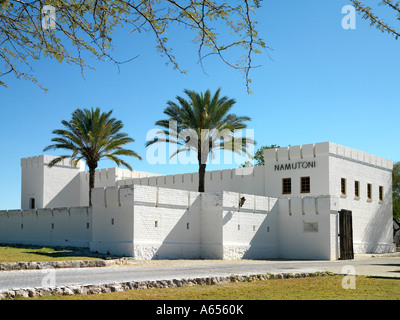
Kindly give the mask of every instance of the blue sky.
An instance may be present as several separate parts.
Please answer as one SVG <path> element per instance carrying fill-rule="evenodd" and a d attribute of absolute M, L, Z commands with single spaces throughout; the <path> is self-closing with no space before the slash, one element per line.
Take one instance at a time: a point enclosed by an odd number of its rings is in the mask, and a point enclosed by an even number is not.
<path fill-rule="evenodd" d="M 157 53 L 152 35 L 137 35 L 119 34 L 115 40 L 115 56 L 122 60 L 138 55 L 137 59 L 121 66 L 120 71 L 111 63 L 86 60 L 96 70 L 86 70 L 84 79 L 77 67 L 46 59 L 33 63 L 35 77 L 50 91 L 46 93 L 30 82 L 8 76 L 2 79 L 8 83 L 8 88 L 0 88 L 2 105 L 0 133 L 2 149 L 0 165 L 3 170 L 0 185 L 0 209 L 20 208 L 20 191 L 21 185 L 20 158 L 43 154 L 43 148 L 50 144 L 53 130 L 61 127 L 61 119 L 69 120 L 72 112 L 77 108 L 99 107 L 105 110 L 113 109 L 115 117 L 124 121 L 125 130 L 136 142 L 130 146 L 143 157 L 142 161 L 135 160 L 129 161 L 136 170 L 168 174 L 197 171 L 197 166 L 173 164 L 151 165 L 146 160 L 146 134 L 162 116 L 167 101 L 183 94 L 184 89 L 200 91 L 222 89 L 221 93 L 237 101 L 233 112 L 251 117 L 248 127 L 252 129 L 259 146 L 274 144 L 285 146 L 330 141 L 400 162 L 399 131 L 398 121 L 400 113 L 398 98 L 400 66 L 399 58 L 399 41 L 373 28 L 357 14 L 356 30 L 342 29 L 342 7 L 350 2 L 343 0 L 309 1 L 283 0 L 279 1 L 265 1 L 257 16 L 259 33 L 271 50 L 255 58 L 255 65 L 262 65 L 251 72 L 253 94 L 248 94 L 241 74 L 214 57 L 205 61 L 206 75 L 197 63 L 197 48 L 191 44 L 186 31 L 177 29 L 170 33 L 171 45 L 175 50 L 175 55 L 182 68 L 189 70 L 185 76 L 166 64 L 167 60 Z M 209 165 L 208 170 L 217 170 L 238 165 Z M 102 161 L 99 168 L 115 166 L 107 161 Z M 56 155 L 57 151 L 46 153 Z"/>

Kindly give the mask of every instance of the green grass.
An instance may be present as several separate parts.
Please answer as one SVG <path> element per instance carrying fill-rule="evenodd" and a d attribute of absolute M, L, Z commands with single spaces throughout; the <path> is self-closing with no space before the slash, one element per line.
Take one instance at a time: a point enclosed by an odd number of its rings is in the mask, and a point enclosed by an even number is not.
<path fill-rule="evenodd" d="M 98 260 L 102 257 L 97 257 L 84 250 L 81 250 L 69 248 L 55 248 L 35 246 L 6 245 L 5 245 L 0 245 L 0 262 L 27 262 L 31 261 L 40 262 L 59 261 L 76 260 Z"/>
<path fill-rule="evenodd" d="M 192 286 L 170 288 L 135 290 L 94 295 L 49 296 L 34 299 L 47 300 L 400 300 L 400 280 L 396 279 L 387 279 L 356 276 L 356 289 L 343 289 L 342 284 L 343 276 L 327 276 L 323 277 L 294 278 L 236 283 L 221 284 L 209 286 L 202 286 L 198 285 Z"/>

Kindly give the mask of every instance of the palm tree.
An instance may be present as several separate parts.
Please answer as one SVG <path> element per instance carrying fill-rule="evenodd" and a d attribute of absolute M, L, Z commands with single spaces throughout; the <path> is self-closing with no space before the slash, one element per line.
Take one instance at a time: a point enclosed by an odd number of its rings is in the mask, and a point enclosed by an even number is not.
<path fill-rule="evenodd" d="M 168 101 L 164 113 L 170 118 L 157 121 L 155 124 L 162 129 L 158 132 L 162 136 L 146 142 L 146 147 L 157 142 L 163 142 L 174 143 L 180 146 L 171 156 L 172 157 L 181 152 L 186 152 L 192 150 L 197 152 L 197 158 L 199 166 L 199 181 L 198 192 L 205 192 L 205 177 L 206 165 L 211 152 L 212 157 L 217 150 L 229 150 L 241 155 L 244 151 L 252 159 L 252 155 L 248 152 L 248 145 L 254 145 L 255 141 L 249 138 L 244 138 L 235 136 L 235 131 L 247 128 L 245 122 L 250 121 L 250 117 L 233 115 L 228 113 L 236 101 L 225 96 L 220 98 L 220 89 L 217 90 L 213 96 L 208 89 L 205 93 L 199 93 L 185 89 L 184 92 L 188 97 L 188 101 L 178 95 L 176 98 L 178 102 Z"/>
<path fill-rule="evenodd" d="M 43 151 L 59 149 L 64 149 L 70 151 L 71 155 L 62 155 L 52 160 L 48 166 L 52 167 L 61 161 L 66 158 L 71 158 L 76 166 L 80 160 L 84 159 L 89 168 L 89 206 L 92 206 L 92 190 L 95 185 L 95 171 L 98 166 L 98 162 L 103 158 L 107 158 L 115 162 L 118 166 L 123 165 L 132 171 L 132 167 L 126 162 L 118 157 L 123 156 L 132 156 L 141 160 L 141 158 L 135 151 L 122 148 L 127 144 L 135 141 L 125 133 L 120 132 L 123 126 L 122 122 L 111 117 L 113 111 L 105 112 L 101 112 L 99 108 L 92 109 L 77 109 L 72 114 L 72 119 L 68 121 L 63 120 L 62 123 L 65 128 L 52 131 L 56 136 L 51 140 L 54 144 L 47 146 Z"/>

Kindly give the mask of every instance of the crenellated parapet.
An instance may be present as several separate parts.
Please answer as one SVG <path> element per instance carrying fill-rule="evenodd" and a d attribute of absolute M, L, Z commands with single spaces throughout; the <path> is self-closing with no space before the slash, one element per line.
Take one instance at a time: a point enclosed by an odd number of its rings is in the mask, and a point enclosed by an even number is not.
<path fill-rule="evenodd" d="M 393 161 L 367 153 L 330 142 L 323 142 L 325 143 L 320 143 L 301 145 L 280 148 L 268 149 L 264 150 L 264 158 L 265 162 L 297 161 L 308 160 L 308 161 L 322 157 L 332 156 L 363 164 L 370 166 L 391 170 L 393 167 Z"/>
<path fill-rule="evenodd" d="M 301 197 L 279 198 L 279 213 L 285 215 L 311 215 L 327 213 L 331 211 L 337 211 L 339 207 L 339 198 L 334 196 L 326 195 L 319 196 L 307 196 Z"/>
<path fill-rule="evenodd" d="M 41 155 L 39 156 L 29 157 L 21 159 L 21 168 L 25 168 L 40 167 L 46 166 L 54 159 L 58 157 L 46 155 Z M 56 167 L 74 168 L 78 169 L 82 171 L 85 169 L 85 164 L 83 161 L 79 161 L 77 165 L 78 166 L 75 166 L 75 162 L 71 159 L 67 158 L 69 159 L 64 159 L 58 163 L 57 163 Z"/>

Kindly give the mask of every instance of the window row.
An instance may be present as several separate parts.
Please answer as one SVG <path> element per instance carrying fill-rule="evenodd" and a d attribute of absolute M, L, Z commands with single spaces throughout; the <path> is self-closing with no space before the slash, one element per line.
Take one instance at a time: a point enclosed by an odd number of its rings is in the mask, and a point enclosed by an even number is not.
<path fill-rule="evenodd" d="M 343 178 L 341 178 L 341 195 L 347 195 L 347 179 Z M 367 199 L 372 200 L 373 196 L 372 188 L 373 188 L 371 183 L 367 183 L 366 188 Z M 360 197 L 360 181 L 354 181 L 354 196 L 356 197 Z M 384 190 L 383 186 L 379 186 L 379 192 L 378 197 L 379 195 L 379 201 L 383 201 L 384 194 Z"/>
<path fill-rule="evenodd" d="M 300 177 L 300 189 L 301 193 L 310 193 L 310 176 L 306 177 Z M 282 194 L 292 194 L 292 178 L 283 178 L 282 181 Z M 371 183 L 367 183 L 366 188 L 367 199 L 372 201 L 373 195 L 373 187 Z M 354 196 L 358 198 L 360 197 L 361 188 L 360 185 L 360 181 L 354 181 Z M 341 195 L 347 195 L 347 181 L 345 178 L 341 178 Z M 378 193 L 379 201 L 383 201 L 384 195 L 384 190 L 383 186 L 378 186 Z"/>
<path fill-rule="evenodd" d="M 286 178 L 282 179 L 282 193 L 285 194 L 291 194 L 292 192 L 292 179 L 290 178 Z M 309 176 L 307 177 L 301 177 L 300 180 L 301 193 L 310 193 L 310 178 Z"/>

